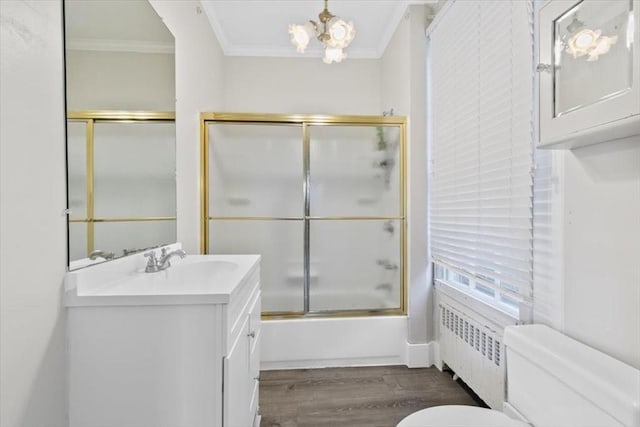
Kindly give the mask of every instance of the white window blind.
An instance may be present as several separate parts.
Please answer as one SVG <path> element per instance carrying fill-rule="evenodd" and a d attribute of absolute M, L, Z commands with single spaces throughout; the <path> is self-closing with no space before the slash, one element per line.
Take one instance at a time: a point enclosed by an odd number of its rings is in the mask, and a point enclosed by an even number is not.
<path fill-rule="evenodd" d="M 533 59 L 533 17 L 531 1 L 458 1 L 449 6 L 430 35 L 430 127 L 431 131 L 430 224 L 432 255 L 434 262 L 467 275 L 482 284 L 506 295 L 527 299 L 531 298 L 532 276 L 532 219 Z"/>

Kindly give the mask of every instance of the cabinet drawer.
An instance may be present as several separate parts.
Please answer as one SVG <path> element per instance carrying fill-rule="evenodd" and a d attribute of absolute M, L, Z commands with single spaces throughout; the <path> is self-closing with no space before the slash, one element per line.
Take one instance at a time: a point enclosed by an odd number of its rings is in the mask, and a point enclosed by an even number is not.
<path fill-rule="evenodd" d="M 244 321 L 246 316 L 250 313 L 260 288 L 259 275 L 259 269 L 256 269 L 242 286 L 238 289 L 237 293 L 233 294 L 229 303 L 227 310 L 227 314 L 229 329 L 229 338 L 228 345 L 233 342 L 240 332 L 240 327 Z"/>
<path fill-rule="evenodd" d="M 256 294 L 255 299 L 252 303 L 249 313 L 249 325 L 250 335 L 252 338 L 250 345 L 250 374 L 252 378 L 256 378 L 259 376 L 260 366 L 260 354 L 261 332 L 261 294 L 258 290 Z"/>
<path fill-rule="evenodd" d="M 258 409 L 259 397 L 259 387 L 260 365 L 260 350 L 259 352 L 262 337 L 260 332 L 258 332 L 251 348 L 249 364 L 250 372 L 249 371 L 250 384 L 251 384 L 250 388 L 252 392 L 250 403 L 250 413 L 255 414 Z"/>
<path fill-rule="evenodd" d="M 249 311 L 248 309 L 249 319 L 249 330 L 258 334 L 261 328 L 261 292 L 259 288 L 253 297 L 253 301 L 251 301 Z"/>

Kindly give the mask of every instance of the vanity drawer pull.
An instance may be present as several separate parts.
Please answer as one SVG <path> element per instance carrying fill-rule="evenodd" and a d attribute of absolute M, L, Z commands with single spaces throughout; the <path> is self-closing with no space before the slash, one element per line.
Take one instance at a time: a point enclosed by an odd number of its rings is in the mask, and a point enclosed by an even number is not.
<path fill-rule="evenodd" d="M 255 338 L 255 331 L 253 331 L 249 333 L 248 332 L 247 336 L 253 338 Z"/>

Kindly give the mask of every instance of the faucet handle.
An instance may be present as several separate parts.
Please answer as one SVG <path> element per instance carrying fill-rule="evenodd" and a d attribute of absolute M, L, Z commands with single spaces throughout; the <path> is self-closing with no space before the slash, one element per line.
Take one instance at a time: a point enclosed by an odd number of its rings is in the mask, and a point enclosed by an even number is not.
<path fill-rule="evenodd" d="M 145 271 L 145 272 L 149 273 L 150 272 L 154 272 L 158 271 L 158 261 L 156 257 L 155 251 L 151 251 L 144 254 L 144 257 L 148 257 L 149 259 L 146 266 Z"/>
<path fill-rule="evenodd" d="M 144 257 L 148 257 L 149 259 L 148 264 L 151 265 L 155 265 L 157 261 L 155 251 L 151 251 L 144 254 Z"/>

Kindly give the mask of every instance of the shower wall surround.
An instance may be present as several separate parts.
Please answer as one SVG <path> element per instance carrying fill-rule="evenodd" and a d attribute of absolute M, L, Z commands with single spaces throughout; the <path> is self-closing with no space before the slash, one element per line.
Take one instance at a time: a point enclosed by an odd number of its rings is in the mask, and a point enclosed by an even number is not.
<path fill-rule="evenodd" d="M 203 117 L 203 168 L 206 172 L 203 194 L 203 253 L 260 253 L 263 257 L 263 314 L 268 316 L 357 315 L 402 314 L 406 312 L 405 269 L 405 210 L 404 153 L 405 119 L 401 117 L 355 116 L 296 116 L 205 113 Z"/>

